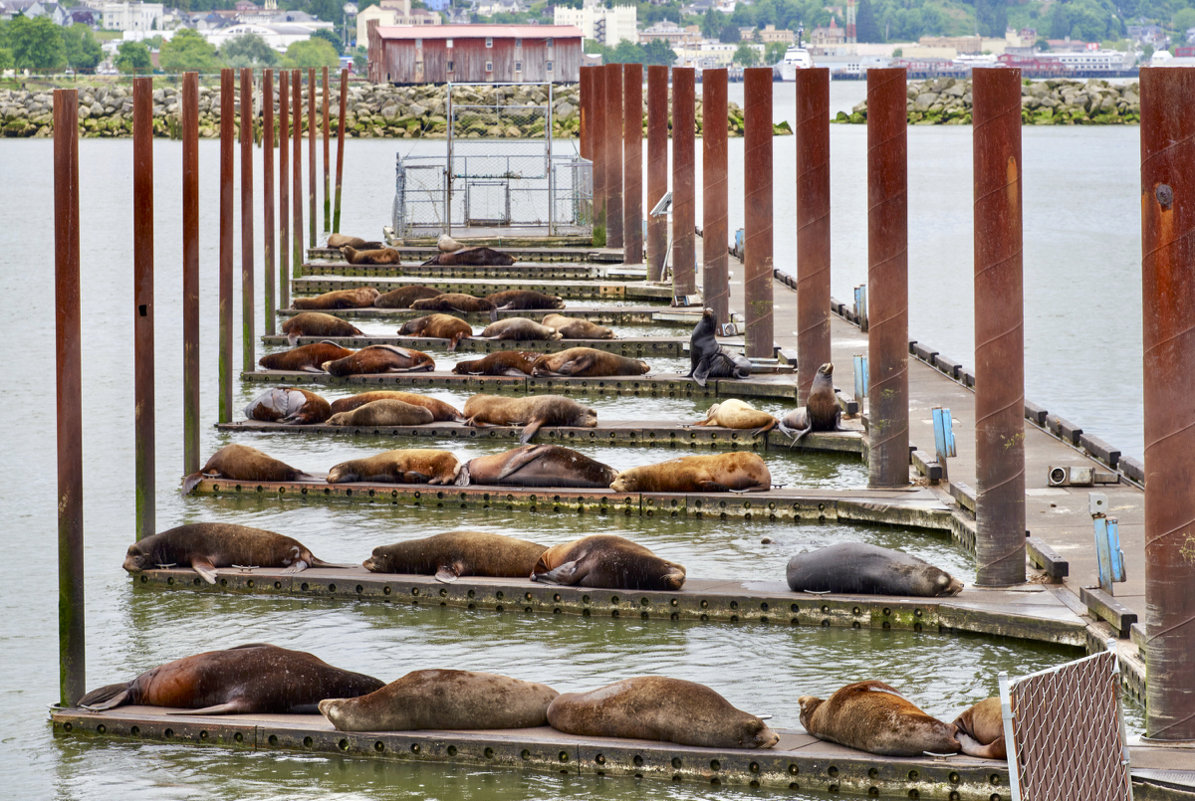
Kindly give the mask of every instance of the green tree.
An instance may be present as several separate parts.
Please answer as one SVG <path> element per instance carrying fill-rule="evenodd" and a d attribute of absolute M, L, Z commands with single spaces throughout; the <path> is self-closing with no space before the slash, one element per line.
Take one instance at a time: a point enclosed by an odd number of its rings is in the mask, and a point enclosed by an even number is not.
<path fill-rule="evenodd" d="M 8 47 L 11 49 L 15 68 L 43 72 L 61 71 L 67 64 L 65 50 L 60 30 L 48 17 L 40 17 L 33 20 L 21 15 L 16 17 L 9 23 L 7 33 Z"/>
<path fill-rule="evenodd" d="M 760 56 L 759 51 L 748 42 L 742 42 L 738 47 L 733 55 L 732 59 L 733 63 L 746 67 L 752 67 L 758 65 L 760 61 Z"/>
<path fill-rule="evenodd" d="M 340 63 L 335 50 L 326 40 L 314 38 L 309 39 L 292 43 L 288 48 L 281 61 L 281 66 L 288 69 L 303 68 L 336 67 Z"/>
<path fill-rule="evenodd" d="M 267 44 L 261 36 L 251 33 L 247 33 L 232 38 L 226 41 L 219 50 L 219 57 L 230 67 L 236 68 L 249 67 L 271 67 L 277 64 L 279 60 L 279 54 Z"/>
<path fill-rule="evenodd" d="M 150 74 L 153 70 L 151 55 L 148 47 L 144 42 L 132 41 L 120 43 L 114 64 L 121 73 L 130 74 Z"/>
<path fill-rule="evenodd" d="M 1187 30 L 1195 26 L 1195 8 L 1190 7 L 1186 7 L 1175 11 L 1172 21 L 1172 26 L 1180 33 L 1180 40 Z"/>
<path fill-rule="evenodd" d="M 333 31 L 326 29 L 318 29 L 312 34 L 312 38 L 322 39 L 329 42 L 332 45 L 338 56 L 343 55 L 343 46 L 341 40 Z"/>
<path fill-rule="evenodd" d="M 976 23 L 978 31 L 982 36 L 997 37 L 1003 37 L 1007 27 L 1007 8 L 1005 0 L 975 0 L 975 7 Z"/>
<path fill-rule="evenodd" d="M 366 47 L 362 46 L 357 46 L 353 52 L 353 70 L 355 74 L 364 75 L 368 69 L 368 52 Z"/>
<path fill-rule="evenodd" d="M 870 0 L 859 0 L 856 16 L 856 36 L 858 41 L 872 43 L 883 42 L 884 38 L 878 23 Z"/>
<path fill-rule="evenodd" d="M 92 30 L 86 25 L 77 23 L 61 30 L 65 54 L 68 65 L 79 71 L 93 72 L 102 58 L 102 49 Z"/>
<path fill-rule="evenodd" d="M 672 66 L 675 62 L 677 57 L 675 53 L 668 44 L 668 43 L 662 40 L 654 40 L 642 46 L 644 54 L 644 64 L 649 65 Z"/>
<path fill-rule="evenodd" d="M 14 60 L 12 50 L 6 47 L 0 47 L 0 71 L 6 70 L 14 68 Z"/>
<path fill-rule="evenodd" d="M 171 40 L 163 43 L 159 52 L 159 64 L 165 72 L 176 73 L 187 71 L 197 71 L 203 73 L 217 72 L 223 65 L 215 48 L 200 34 L 192 29 L 182 28 L 177 30 Z"/>

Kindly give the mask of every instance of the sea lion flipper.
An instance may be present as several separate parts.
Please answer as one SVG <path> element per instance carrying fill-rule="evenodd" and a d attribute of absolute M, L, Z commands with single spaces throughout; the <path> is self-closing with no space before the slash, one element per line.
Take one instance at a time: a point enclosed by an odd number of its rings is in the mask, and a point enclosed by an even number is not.
<path fill-rule="evenodd" d="M 507 478 L 518 471 L 538 457 L 542 451 L 542 447 L 538 445 L 525 449 L 518 453 L 513 454 L 505 463 L 496 478 L 500 481 Z"/>
<path fill-rule="evenodd" d="M 704 359 L 692 370 L 692 377 L 699 386 L 705 388 L 710 371 L 710 365 L 708 360 Z"/>
<path fill-rule="evenodd" d="M 532 573 L 532 579 L 539 582 L 556 584 L 569 585 L 576 583 L 575 574 L 576 576 L 578 560 L 573 560 L 565 562 L 553 569 L 542 573 Z"/>
<path fill-rule="evenodd" d="M 242 700 L 234 700 L 223 703 L 196 709 L 179 710 L 167 712 L 168 715 L 184 716 L 191 715 L 210 715 L 240 713 L 248 712 L 252 712 Z"/>
<path fill-rule="evenodd" d="M 128 697 L 129 682 L 122 682 L 104 686 L 86 694 L 76 703 L 77 707 L 97 711 L 101 711 L 117 707 L 124 703 Z"/>
<path fill-rule="evenodd" d="M 434 576 L 436 580 L 445 583 L 451 583 L 456 581 L 459 577 L 460 573 L 456 565 L 440 565 L 437 570 Z"/>
<path fill-rule="evenodd" d="M 301 572 L 311 566 L 305 560 L 299 559 L 292 564 L 284 569 L 282 572 L 286 574 L 292 574 Z"/>
<path fill-rule="evenodd" d="M 531 420 L 524 428 L 520 438 L 520 444 L 527 445 L 543 425 L 545 421 L 541 418 Z"/>
<path fill-rule="evenodd" d="M 195 472 L 184 477 L 180 490 L 180 495 L 185 496 L 189 494 L 204 478 L 202 472 Z"/>
<path fill-rule="evenodd" d="M 200 556 L 192 557 L 191 567 L 197 572 L 210 584 L 216 584 L 217 575 L 215 566 L 210 559 Z"/>

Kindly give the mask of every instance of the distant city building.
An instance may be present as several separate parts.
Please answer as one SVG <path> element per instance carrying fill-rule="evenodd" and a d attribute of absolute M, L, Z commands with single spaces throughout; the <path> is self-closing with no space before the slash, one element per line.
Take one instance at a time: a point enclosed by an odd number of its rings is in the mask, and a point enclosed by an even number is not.
<path fill-rule="evenodd" d="M 568 83 L 579 81 L 582 55 L 582 35 L 580 29 L 573 26 L 538 25 L 488 25 L 380 26 L 375 23 L 368 28 L 368 77 L 374 83 L 506 82 L 537 81 Z"/>
<path fill-rule="evenodd" d="M 583 38 L 594 40 L 608 46 L 613 46 L 621 41 L 638 42 L 637 23 L 637 7 L 633 5 L 618 5 L 608 8 L 599 0 L 585 0 L 582 8 L 578 9 L 555 6 L 552 19 L 556 25 L 570 25 L 581 29 Z"/>
<path fill-rule="evenodd" d="M 792 44 L 795 40 L 795 35 L 793 31 L 786 29 L 777 29 L 771 24 L 767 24 L 765 27 L 759 30 L 759 41 L 765 45 L 775 43 Z"/>
<path fill-rule="evenodd" d="M 829 26 L 815 28 L 810 32 L 808 44 L 811 51 L 815 52 L 838 47 L 846 43 L 846 33 L 844 28 L 838 27 L 835 20 L 831 18 Z"/>
<path fill-rule="evenodd" d="M 437 25 L 441 23 L 440 14 L 423 9 L 412 9 L 410 0 L 381 0 L 381 4 L 360 10 L 357 16 L 357 43 L 364 45 L 368 38 L 367 32 L 370 20 L 376 20 L 379 26 L 408 26 Z"/>
<path fill-rule="evenodd" d="M 316 22 L 307 24 L 293 23 L 262 24 L 258 23 L 239 23 L 203 33 L 204 38 L 214 46 L 218 48 L 230 40 L 244 35 L 253 34 L 263 39 L 271 48 L 284 53 L 290 45 L 296 42 L 309 40 L 315 30 L 322 29 L 332 31 L 334 26 L 331 22 Z"/>
<path fill-rule="evenodd" d="M 921 36 L 918 43 L 924 47 L 942 48 L 953 49 L 958 53 L 969 54 L 977 54 L 983 52 L 983 39 L 979 36 L 936 37 L 926 36 Z"/>
<path fill-rule="evenodd" d="M 645 44 L 655 41 L 664 41 L 674 50 L 681 47 L 688 47 L 697 46 L 703 39 L 698 26 L 689 26 L 682 28 L 669 20 L 664 20 L 650 26 L 639 33 L 639 44 Z"/>
<path fill-rule="evenodd" d="M 152 3 L 105 0 L 100 0 L 92 5 L 93 10 L 99 13 L 101 27 L 106 30 L 139 31 L 160 30 L 164 7 L 162 3 Z"/>

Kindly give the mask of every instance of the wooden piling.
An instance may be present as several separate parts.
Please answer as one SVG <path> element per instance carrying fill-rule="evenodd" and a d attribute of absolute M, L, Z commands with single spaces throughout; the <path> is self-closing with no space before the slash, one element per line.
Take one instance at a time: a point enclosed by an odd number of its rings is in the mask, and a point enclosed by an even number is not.
<path fill-rule="evenodd" d="M 240 90 L 241 230 L 241 273 L 242 295 L 242 342 L 243 370 L 247 372 L 254 369 L 256 362 L 255 352 L 254 263 L 253 176 L 253 135 L 254 124 L 253 79 L 252 68 L 242 68 L 240 75 Z"/>
<path fill-rule="evenodd" d="M 323 222 L 325 231 L 331 231 L 331 174 L 330 151 L 329 82 L 329 70 L 326 65 L 322 70 L 322 127 L 323 161 Z"/>
<path fill-rule="evenodd" d="M 273 70 L 264 68 L 262 81 L 263 91 L 263 267 L 263 298 L 265 331 L 269 336 L 276 333 L 275 308 L 276 304 L 275 291 L 276 276 L 275 267 L 275 189 L 274 166 L 275 152 Z M 255 364 L 246 369 L 254 369 Z"/>
<path fill-rule="evenodd" d="M 301 277 L 303 261 L 303 217 L 302 184 L 302 83 L 301 70 L 294 69 L 291 75 L 292 88 L 293 146 L 292 171 L 292 274 L 295 279 Z"/>
<path fill-rule="evenodd" d="M 198 72 L 188 72 L 183 75 L 181 111 L 183 192 L 182 205 L 183 227 L 182 291 L 183 295 L 183 474 L 196 473 L 200 468 L 199 418 L 200 411 L 199 310 L 199 285 L 198 198 L 199 176 L 198 141 Z"/>
<path fill-rule="evenodd" d="M 315 70 L 312 66 L 308 71 L 307 87 L 308 91 L 308 135 L 309 139 L 308 156 L 308 197 L 309 231 L 308 247 L 316 247 L 317 228 L 317 132 L 318 128 L 316 106 L 316 75 Z"/>
<path fill-rule="evenodd" d="M 279 143 L 278 148 L 279 168 L 278 189 L 279 231 L 278 245 L 279 259 L 279 304 L 281 308 L 290 308 L 290 280 L 291 276 L 290 263 L 291 243 L 290 220 L 290 190 L 291 180 L 290 173 L 289 106 L 290 102 L 289 87 L 289 73 L 285 70 L 279 70 Z"/>
<path fill-rule="evenodd" d="M 155 390 L 153 276 L 154 243 L 153 150 L 153 78 L 134 78 L 133 136 L 134 162 L 133 188 L 134 326 L 135 433 L 135 474 L 136 540 L 156 533 L 155 504 L 156 491 L 155 468 Z"/>
<path fill-rule="evenodd" d="M 234 182 L 233 175 L 235 148 L 235 106 L 233 69 L 221 69 L 220 167 L 219 224 L 218 319 L 219 323 L 218 372 L 218 422 L 231 421 L 232 407 L 233 340 L 232 333 L 232 279 L 234 240 Z"/>
<path fill-rule="evenodd" d="M 337 131 L 337 152 L 334 209 L 332 227 L 332 231 L 338 233 L 340 229 L 342 184 L 346 129 L 345 119 L 347 111 L 348 69 L 342 69 L 340 79 L 339 108 Z"/>

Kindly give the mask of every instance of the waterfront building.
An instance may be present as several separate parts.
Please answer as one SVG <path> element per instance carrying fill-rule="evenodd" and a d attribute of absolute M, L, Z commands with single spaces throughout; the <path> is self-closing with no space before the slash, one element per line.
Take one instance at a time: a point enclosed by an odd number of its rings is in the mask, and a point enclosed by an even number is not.
<path fill-rule="evenodd" d="M 411 26 L 438 25 L 442 22 L 440 14 L 424 9 L 412 9 L 411 0 L 381 0 L 380 4 L 361 9 L 356 16 L 357 24 L 356 41 L 361 44 L 367 43 L 369 22 L 376 19 L 378 26 L 388 27 L 393 26 Z"/>
<path fill-rule="evenodd" d="M 132 2 L 124 0 L 103 0 L 92 5 L 93 9 L 100 14 L 101 28 L 108 30 L 133 31 L 157 31 L 162 29 L 161 22 L 164 11 L 163 3 L 147 3 L 136 0 Z"/>
<path fill-rule="evenodd" d="M 599 0 L 584 0 L 583 6 L 578 9 L 555 6 L 553 13 L 553 20 L 556 25 L 565 25 L 574 26 L 580 29 L 584 38 L 594 40 L 608 46 L 617 45 L 620 41 L 637 42 L 638 38 L 637 25 L 637 7 L 633 5 L 618 5 L 608 8 Z"/>
<path fill-rule="evenodd" d="M 374 22 L 368 29 L 368 76 L 373 83 L 506 82 L 543 81 L 570 83 L 579 81 L 582 52 L 582 35 L 580 29 L 573 26 L 538 25 L 447 25 L 383 27 Z"/>

